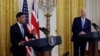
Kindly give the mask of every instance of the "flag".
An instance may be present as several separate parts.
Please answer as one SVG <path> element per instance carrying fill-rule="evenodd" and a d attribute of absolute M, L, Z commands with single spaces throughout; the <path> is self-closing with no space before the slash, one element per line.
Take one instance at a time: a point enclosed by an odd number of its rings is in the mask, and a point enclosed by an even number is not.
<path fill-rule="evenodd" d="M 27 0 L 24 0 L 23 2 L 23 6 L 22 11 L 25 15 L 26 16 L 25 23 L 27 24 L 27 28 L 29 31 L 30 34 L 31 32 L 30 33 L 31 28 L 28 27 L 29 23 L 29 16 L 28 5 Z M 26 56 L 34 56 L 35 55 L 34 52 L 33 48 L 30 46 L 26 46 L 26 51 L 27 49 L 26 54 Z M 30 38 L 29 40 L 27 36 L 25 36 L 25 40 L 28 41 L 30 41 Z"/>
<path fill-rule="evenodd" d="M 39 25 L 38 12 L 37 4 L 37 0 L 33 0 L 32 10 L 31 17 L 31 23 L 35 29 L 36 31 L 36 38 L 39 39 L 40 39 L 40 36 Z M 34 30 L 33 29 L 33 31 L 34 31 Z M 31 30 L 31 32 L 32 32 L 32 31 Z"/>
<path fill-rule="evenodd" d="M 22 12 L 25 14 L 26 18 L 25 23 L 28 24 L 29 22 L 29 16 L 28 5 L 27 0 L 23 0 L 23 5 Z"/>

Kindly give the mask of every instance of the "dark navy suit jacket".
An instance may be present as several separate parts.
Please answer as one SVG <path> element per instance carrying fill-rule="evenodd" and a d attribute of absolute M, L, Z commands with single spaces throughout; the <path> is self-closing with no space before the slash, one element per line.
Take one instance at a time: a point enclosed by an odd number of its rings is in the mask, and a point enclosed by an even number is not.
<path fill-rule="evenodd" d="M 75 18 L 74 19 L 74 23 L 73 21 L 72 29 L 73 35 L 71 40 L 73 41 L 77 41 L 79 39 L 77 37 L 81 31 L 84 31 L 86 33 L 91 32 L 91 21 L 90 20 L 86 18 L 85 21 L 84 28 L 82 30 L 82 26 L 81 17 L 77 17 Z"/>
<path fill-rule="evenodd" d="M 29 31 L 28 33 L 26 25 L 23 25 L 24 29 L 24 36 L 25 34 L 24 38 L 23 38 L 19 27 L 17 23 L 13 25 L 12 25 L 10 29 L 10 31 L 11 43 L 12 44 L 11 49 L 12 53 L 16 54 L 27 54 L 25 53 L 26 51 L 25 46 L 19 46 L 18 43 L 23 40 L 25 40 L 25 36 L 28 36 L 30 38 L 34 38 L 36 37 L 32 35 L 34 34 L 29 34 Z M 22 56 L 23 55 L 21 55 L 21 56 Z"/>

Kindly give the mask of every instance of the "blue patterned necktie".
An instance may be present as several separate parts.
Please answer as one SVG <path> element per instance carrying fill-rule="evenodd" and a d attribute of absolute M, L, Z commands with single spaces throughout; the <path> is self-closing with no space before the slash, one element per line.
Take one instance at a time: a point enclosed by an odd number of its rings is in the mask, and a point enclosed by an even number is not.
<path fill-rule="evenodd" d="M 86 18 L 82 18 L 82 29 L 84 29 L 85 19 Z"/>
<path fill-rule="evenodd" d="M 22 36 L 24 39 L 24 30 L 23 25 L 21 25 L 21 30 Z"/>

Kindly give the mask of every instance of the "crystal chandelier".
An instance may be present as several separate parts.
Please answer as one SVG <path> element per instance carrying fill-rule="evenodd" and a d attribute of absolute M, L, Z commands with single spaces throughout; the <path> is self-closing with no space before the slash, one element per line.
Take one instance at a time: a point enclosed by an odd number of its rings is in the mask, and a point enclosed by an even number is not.
<path fill-rule="evenodd" d="M 56 6 L 56 0 L 39 0 L 39 8 L 43 10 L 43 11 L 47 13 L 51 13 L 54 9 Z"/>

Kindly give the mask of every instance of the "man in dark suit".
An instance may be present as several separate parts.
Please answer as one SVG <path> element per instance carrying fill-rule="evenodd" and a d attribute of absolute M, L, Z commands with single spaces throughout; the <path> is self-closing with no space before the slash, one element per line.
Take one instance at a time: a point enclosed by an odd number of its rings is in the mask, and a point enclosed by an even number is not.
<path fill-rule="evenodd" d="M 86 46 L 87 41 L 83 40 L 81 40 L 77 37 L 80 35 L 85 34 L 89 32 L 91 32 L 91 21 L 90 20 L 86 18 L 86 9 L 82 9 L 81 12 L 81 16 L 80 17 L 76 17 L 74 20 L 73 24 L 72 29 L 73 34 L 72 39 L 74 46 L 74 56 L 79 56 L 79 50 L 80 52 L 80 56 L 85 56 L 85 52 Z"/>
<path fill-rule="evenodd" d="M 17 24 L 16 22 L 15 24 L 11 26 L 10 31 L 11 41 L 12 45 L 11 50 L 13 56 L 26 56 L 26 49 L 24 45 L 25 41 L 25 36 L 27 36 L 29 38 L 35 38 L 34 34 L 36 33 L 34 31 L 31 35 L 27 30 L 27 28 L 25 24 L 25 20 L 26 18 L 24 13 L 23 12 L 19 12 L 16 16 L 17 20 Z"/>

